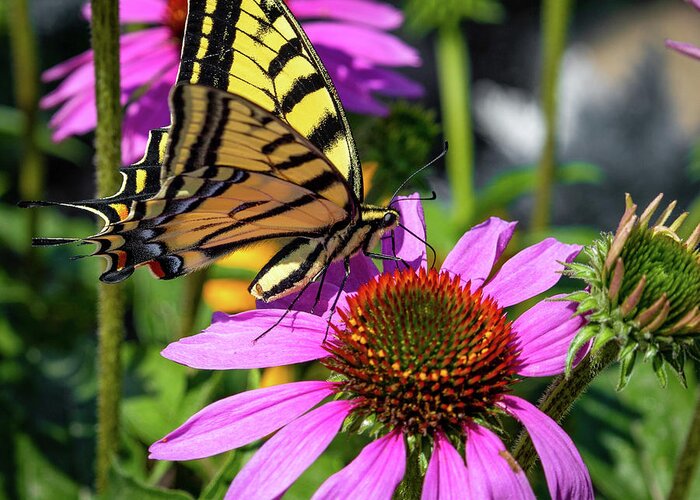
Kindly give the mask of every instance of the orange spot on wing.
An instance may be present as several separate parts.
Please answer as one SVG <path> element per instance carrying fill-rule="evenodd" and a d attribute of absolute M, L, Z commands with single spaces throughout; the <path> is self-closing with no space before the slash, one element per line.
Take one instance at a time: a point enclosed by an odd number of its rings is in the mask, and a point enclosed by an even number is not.
<path fill-rule="evenodd" d="M 159 262 L 155 261 L 148 261 L 147 264 L 151 272 L 159 279 L 164 277 L 165 273 L 161 266 Z"/>
<path fill-rule="evenodd" d="M 122 251 L 117 251 L 117 270 L 119 270 L 123 269 L 126 264 L 126 260 L 127 256 L 126 252 Z"/>

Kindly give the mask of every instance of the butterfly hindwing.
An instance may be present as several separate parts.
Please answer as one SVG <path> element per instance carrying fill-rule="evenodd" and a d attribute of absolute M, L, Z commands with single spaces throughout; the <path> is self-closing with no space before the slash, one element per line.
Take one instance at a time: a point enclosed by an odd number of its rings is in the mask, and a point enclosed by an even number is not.
<path fill-rule="evenodd" d="M 178 83 L 198 84 L 220 89 L 242 97 L 278 117 L 320 150 L 345 179 L 358 201 L 363 199 L 362 178 L 359 161 L 347 120 L 332 82 L 305 34 L 281 0 L 190 0 Z M 174 164 L 168 174 L 177 174 L 188 165 Z M 177 108 L 173 112 L 177 121 Z"/>
<path fill-rule="evenodd" d="M 263 239 L 286 237 L 318 238 L 350 223 L 355 214 L 353 196 L 340 175 L 314 146 L 278 118 L 244 99 L 222 91 L 197 85 L 178 85 L 172 94 L 173 107 L 181 110 L 180 120 L 172 125 L 171 142 L 176 144 L 175 155 L 165 161 L 189 166 L 180 173 L 166 179 L 157 195 L 133 203 L 130 216 L 89 241 L 98 243 L 98 254 L 107 256 L 110 266 L 102 278 L 108 281 L 120 280 L 136 266 L 147 264 L 160 278 L 170 278 L 192 271 L 225 254 Z"/>

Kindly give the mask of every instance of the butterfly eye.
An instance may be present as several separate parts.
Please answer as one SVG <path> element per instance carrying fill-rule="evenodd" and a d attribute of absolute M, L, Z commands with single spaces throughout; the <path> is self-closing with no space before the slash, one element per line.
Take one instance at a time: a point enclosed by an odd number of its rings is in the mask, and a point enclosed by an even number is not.
<path fill-rule="evenodd" d="M 385 227 L 390 227 L 395 225 L 397 221 L 397 217 L 395 213 L 389 212 L 385 214 L 383 218 L 383 222 Z"/>

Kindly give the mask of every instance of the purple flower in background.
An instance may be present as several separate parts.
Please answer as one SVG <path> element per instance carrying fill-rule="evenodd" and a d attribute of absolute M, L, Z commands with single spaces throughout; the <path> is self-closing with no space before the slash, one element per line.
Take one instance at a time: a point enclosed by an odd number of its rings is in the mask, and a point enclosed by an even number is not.
<path fill-rule="evenodd" d="M 676 41 L 666 39 L 666 46 L 675 50 L 680 53 L 687 55 L 696 59 L 700 59 L 700 48 L 694 45 L 689 43 Z M 691 6 L 700 11 L 700 0 L 686 0 Z"/>
<path fill-rule="evenodd" d="M 318 360 L 335 373 L 329 381 L 302 381 L 244 392 L 209 405 L 151 447 L 151 459 L 194 460 L 244 446 L 274 432 L 233 480 L 226 498 L 279 498 L 316 459 L 343 428 L 366 429 L 373 439 L 351 463 L 325 480 L 313 498 L 357 498 L 390 499 L 405 473 L 407 455 L 419 436 L 432 445 L 423 488 L 423 498 L 535 498 L 525 475 L 489 424 L 499 415 L 510 415 L 522 423 L 531 437 L 542 463 L 552 498 L 593 499 L 589 474 L 569 436 L 551 419 L 527 401 L 509 394 L 517 379 L 563 373 L 568 345 L 585 320 L 573 315 L 576 304 L 565 301 L 541 301 L 512 322 L 503 310 L 550 289 L 559 279 L 563 266 L 579 253 L 580 247 L 548 239 L 513 256 L 490 278 L 492 271 L 512 236 L 515 224 L 492 218 L 468 231 L 446 258 L 440 271 L 426 269 L 426 246 L 401 229 L 395 230 L 397 255 L 407 263 L 387 261 L 381 274 L 371 259 L 359 254 L 353 258 L 346 290 L 340 291 L 339 314 L 331 316 L 328 308 L 339 288 L 327 284 L 336 283 L 343 266 L 333 266 L 322 290 L 322 315 L 309 314 L 317 289 L 307 290 L 287 316 L 283 300 L 269 308 L 232 315 L 216 313 L 212 325 L 200 334 L 171 343 L 163 352 L 164 357 L 198 369 L 247 369 Z M 402 221 L 414 234 L 425 236 L 422 208 L 418 200 L 399 198 Z M 279 325 L 256 342 L 255 338 L 279 321 Z M 464 443 L 466 457 L 457 451 L 456 442 Z M 392 252 L 391 241 L 384 241 L 384 253 Z M 333 326 L 326 340 L 329 317 Z"/>
<path fill-rule="evenodd" d="M 401 12 L 392 6 L 372 0 L 288 0 L 288 4 L 293 13 L 301 20 L 307 33 L 327 68 L 347 109 L 358 113 L 386 115 L 388 108 L 376 99 L 376 95 L 412 98 L 422 95 L 422 87 L 391 69 L 400 66 L 418 66 L 421 61 L 416 51 L 387 31 L 400 26 L 403 20 Z M 149 27 L 121 35 L 121 99 L 125 107 L 123 127 L 122 157 L 125 163 L 131 163 L 143 154 L 149 130 L 170 124 L 167 94 L 176 80 L 187 8 L 187 0 L 120 0 L 120 20 L 122 25 L 145 25 Z M 43 108 L 60 107 L 50 121 L 55 141 L 94 130 L 96 123 L 93 52 L 87 51 L 48 70 L 42 75 L 45 82 L 61 80 L 57 88 L 45 96 L 40 103 Z M 89 18 L 89 8 L 83 12 Z"/>

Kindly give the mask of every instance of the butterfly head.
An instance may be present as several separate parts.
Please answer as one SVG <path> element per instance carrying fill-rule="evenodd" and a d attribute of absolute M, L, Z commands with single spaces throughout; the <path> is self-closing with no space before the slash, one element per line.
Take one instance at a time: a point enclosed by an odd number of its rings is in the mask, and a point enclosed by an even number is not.
<path fill-rule="evenodd" d="M 368 251 L 376 245 L 383 234 L 397 227 L 400 221 L 399 212 L 392 208 L 369 205 L 361 205 L 361 218 L 358 224 L 358 228 L 364 228 L 364 250 Z"/>

